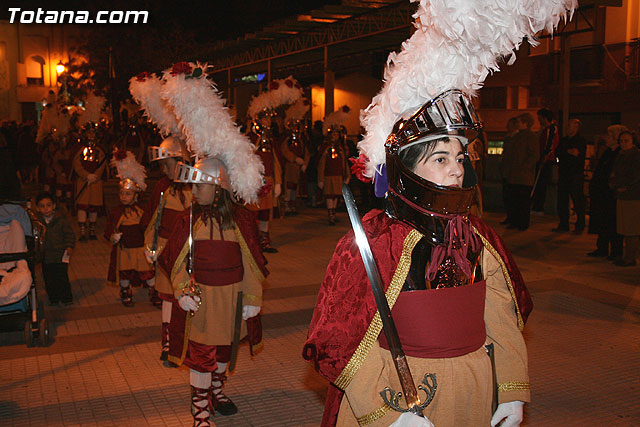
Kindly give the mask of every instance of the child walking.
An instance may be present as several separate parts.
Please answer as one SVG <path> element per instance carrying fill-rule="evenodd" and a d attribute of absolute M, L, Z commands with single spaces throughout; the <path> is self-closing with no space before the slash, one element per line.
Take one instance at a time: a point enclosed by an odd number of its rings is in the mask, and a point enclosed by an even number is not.
<path fill-rule="evenodd" d="M 40 219 L 46 230 L 44 240 L 42 270 L 45 283 L 45 287 L 49 300 L 49 305 L 57 305 L 61 303 L 65 305 L 71 305 L 73 300 L 68 273 L 69 259 L 75 244 L 75 234 L 67 218 L 62 211 L 58 210 L 52 193 L 44 192 L 38 195 L 36 199 L 36 206 Z"/>
<path fill-rule="evenodd" d="M 113 244 L 108 275 L 109 282 L 119 284 L 122 304 L 128 307 L 134 304 L 131 284 L 143 282 L 148 286 L 150 302 L 157 307 L 161 307 L 161 301 L 157 295 L 153 267 L 146 259 L 144 251 L 144 234 L 140 221 L 144 210 L 138 203 L 138 193 L 146 189 L 145 179 L 146 175 L 144 167 L 137 162 L 132 152 L 121 150 L 115 150 L 111 164 L 117 168 L 120 185 L 119 195 L 121 203 L 109 212 L 104 236 Z"/>

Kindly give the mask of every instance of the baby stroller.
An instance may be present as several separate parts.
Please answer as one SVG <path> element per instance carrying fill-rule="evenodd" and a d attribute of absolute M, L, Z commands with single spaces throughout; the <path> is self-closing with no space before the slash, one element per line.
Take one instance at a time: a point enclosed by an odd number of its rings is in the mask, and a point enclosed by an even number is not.
<path fill-rule="evenodd" d="M 29 316 L 29 320 L 24 323 L 24 336 L 27 347 L 32 347 L 36 342 L 46 347 L 49 343 L 49 326 L 37 297 L 35 281 L 35 267 L 39 254 L 44 228 L 37 220 L 32 211 L 24 208 L 20 202 L 0 201 L 0 316 Z"/>

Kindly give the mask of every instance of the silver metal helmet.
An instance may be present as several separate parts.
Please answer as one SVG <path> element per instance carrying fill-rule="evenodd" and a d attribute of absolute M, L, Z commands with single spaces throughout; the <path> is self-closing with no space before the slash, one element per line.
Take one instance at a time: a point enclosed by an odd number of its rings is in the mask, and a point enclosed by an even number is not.
<path fill-rule="evenodd" d="M 163 140 L 160 146 L 148 146 L 148 155 L 149 161 L 155 161 L 167 158 L 178 158 L 188 160 L 188 155 L 185 151 L 184 144 L 177 137 L 169 136 Z"/>
<path fill-rule="evenodd" d="M 215 157 L 207 157 L 197 161 L 193 167 L 182 162 L 178 163 L 177 175 L 174 181 L 182 183 L 200 183 L 216 185 L 232 193 L 230 182 L 225 166 L 222 161 Z"/>
<path fill-rule="evenodd" d="M 130 178 L 124 178 L 126 179 L 121 179 L 119 183 L 120 188 L 124 190 L 133 190 L 137 192 L 140 192 L 141 190 L 140 186 L 134 181 Z"/>

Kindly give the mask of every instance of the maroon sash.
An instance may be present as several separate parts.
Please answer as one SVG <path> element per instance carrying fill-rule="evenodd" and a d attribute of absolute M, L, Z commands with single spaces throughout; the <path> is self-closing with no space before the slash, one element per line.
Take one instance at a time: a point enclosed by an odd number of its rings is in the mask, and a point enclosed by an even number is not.
<path fill-rule="evenodd" d="M 483 346 L 486 336 L 484 316 L 486 286 L 485 280 L 470 285 L 432 290 L 407 291 L 401 292 L 392 310 L 392 315 L 396 325 L 405 354 L 415 357 L 428 358 L 441 358 L 458 357 L 472 352 Z M 383 331 L 378 338 L 381 348 L 390 349 Z"/>
<path fill-rule="evenodd" d="M 138 248 L 144 246 L 144 236 L 141 228 L 139 224 L 133 224 L 131 225 L 119 225 L 119 230 L 123 233 L 120 241 L 123 248 Z"/>
<path fill-rule="evenodd" d="M 223 286 L 228 285 L 242 281 L 244 272 L 242 260 L 242 254 L 240 246 L 237 242 L 218 240 L 196 240 L 194 250 L 195 263 L 194 261 L 195 278 L 198 283 L 208 286 Z"/>

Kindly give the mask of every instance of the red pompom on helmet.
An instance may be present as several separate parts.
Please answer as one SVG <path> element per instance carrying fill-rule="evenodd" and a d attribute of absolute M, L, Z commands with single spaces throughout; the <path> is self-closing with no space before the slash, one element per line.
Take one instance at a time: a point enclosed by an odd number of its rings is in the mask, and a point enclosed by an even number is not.
<path fill-rule="evenodd" d="M 293 88 L 294 84 L 294 82 L 288 79 L 286 81 L 285 79 L 285 83 L 289 88 Z"/>
<path fill-rule="evenodd" d="M 269 90 L 277 90 L 279 87 L 279 83 L 275 81 L 272 81 L 269 85 Z"/>
<path fill-rule="evenodd" d="M 191 74 L 192 70 L 192 69 L 191 65 L 187 62 L 179 62 L 175 64 L 174 64 L 171 71 L 171 75 L 186 74 Z"/>
<path fill-rule="evenodd" d="M 147 71 L 139 73 L 136 77 L 137 81 L 143 82 L 147 80 L 146 79 L 150 77 L 150 75 Z"/>
<path fill-rule="evenodd" d="M 126 150 L 121 149 L 117 149 L 114 153 L 114 157 L 117 161 L 121 161 L 123 160 L 127 157 L 127 153 Z"/>

